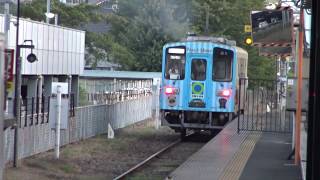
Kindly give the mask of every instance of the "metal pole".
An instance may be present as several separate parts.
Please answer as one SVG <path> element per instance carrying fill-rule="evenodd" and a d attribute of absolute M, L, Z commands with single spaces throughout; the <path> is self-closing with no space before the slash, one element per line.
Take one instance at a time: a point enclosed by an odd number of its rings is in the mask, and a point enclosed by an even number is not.
<path fill-rule="evenodd" d="M 57 103 L 56 108 L 57 112 L 56 129 L 56 138 L 55 151 L 55 155 L 56 159 L 59 159 L 59 155 L 60 139 L 60 129 L 61 113 L 61 86 L 57 86 Z"/>
<path fill-rule="evenodd" d="M 5 163 L 4 152 L 4 133 L 3 129 L 4 115 L 4 106 L 5 98 L 4 100 L 5 94 L 4 86 L 2 84 L 0 87 L 0 131 L 1 129 L 0 134 L 0 179 L 3 179 L 3 172 Z M 4 63 L 4 46 L 3 46 L 1 47 L 0 48 L 1 51 L 0 56 L 1 54 L 0 63 L 0 83 L 3 84 L 4 84 Z M 0 40 L 4 41 L 5 37 L 1 37 L 4 38 Z"/>
<path fill-rule="evenodd" d="M 49 23 L 50 19 L 48 16 L 50 12 L 50 0 L 47 0 L 47 10 L 46 23 Z"/>
<path fill-rule="evenodd" d="M 16 68 L 15 80 L 15 99 L 14 114 L 16 121 L 15 119 L 14 130 L 14 147 L 13 166 L 16 167 L 17 167 L 18 154 L 18 127 L 20 123 L 18 121 L 20 118 L 20 109 L 21 101 L 20 103 L 21 85 L 21 60 L 20 56 L 19 39 L 19 27 L 20 7 L 20 0 L 17 0 L 17 13 L 16 32 L 16 60 L 15 64 Z"/>
<path fill-rule="evenodd" d="M 43 82 L 43 77 L 44 76 L 40 75 L 38 77 L 37 91 L 38 91 L 37 97 L 38 95 L 38 103 L 37 101 L 38 105 L 38 112 L 42 113 L 41 112 L 42 106 L 43 106 L 42 101 L 43 94 L 42 90 Z M 38 115 L 39 117 L 39 114 Z"/>
<path fill-rule="evenodd" d="M 4 25 L 5 33 L 5 42 L 6 46 L 5 46 L 7 49 L 8 45 L 8 32 L 10 28 L 10 13 L 9 11 L 10 7 L 9 3 L 5 3 L 5 13 L 4 18 L 5 18 L 4 22 L 5 21 Z"/>
<path fill-rule="evenodd" d="M 55 25 L 58 25 L 58 14 L 55 14 Z"/>
<path fill-rule="evenodd" d="M 10 27 L 10 6 L 8 2 L 6 2 L 4 6 L 4 25 L 5 41 L 5 45 L 4 49 L 8 49 L 8 34 Z M 10 108 L 9 105 L 9 101 L 6 99 L 4 99 L 4 100 L 6 104 L 5 110 L 7 114 L 10 111 L 8 111 L 11 107 L 12 103 L 10 103 Z"/>
<path fill-rule="evenodd" d="M 307 153 L 307 161 L 306 180 L 318 180 L 320 176 L 320 141 L 320 110 L 319 112 L 320 106 L 320 60 L 319 62 L 320 54 L 320 41 L 319 37 L 320 31 L 320 2 L 317 0 L 312 0 L 312 14 L 311 37 L 311 47 L 310 64 L 309 95 L 308 121 Z"/>
<path fill-rule="evenodd" d="M 300 161 L 300 138 L 301 126 L 301 122 L 302 94 L 302 74 L 303 56 L 303 52 L 304 32 L 303 34 L 304 26 L 304 13 L 302 7 L 300 10 L 300 19 L 299 38 L 298 58 L 298 74 L 297 93 L 297 100 L 296 113 L 295 132 L 295 164 L 298 165 Z"/>
<path fill-rule="evenodd" d="M 160 106 L 159 102 L 160 90 L 160 81 L 159 79 L 155 80 L 157 81 L 155 95 L 157 97 L 153 98 L 155 99 L 155 117 L 156 127 L 157 131 L 159 129 L 161 125 L 160 112 Z"/>

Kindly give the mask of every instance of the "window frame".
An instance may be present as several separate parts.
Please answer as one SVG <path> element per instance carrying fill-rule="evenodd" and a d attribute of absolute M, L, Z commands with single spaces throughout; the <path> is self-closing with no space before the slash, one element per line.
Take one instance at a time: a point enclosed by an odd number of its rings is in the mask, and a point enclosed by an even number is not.
<path fill-rule="evenodd" d="M 191 60 L 191 64 L 190 73 L 191 71 L 190 75 L 190 79 L 193 81 L 206 81 L 207 79 L 207 68 L 208 62 L 207 64 L 207 59 L 203 58 L 192 58 Z M 204 79 L 199 79 L 201 80 L 197 79 L 193 79 L 192 75 L 193 73 L 193 62 L 195 61 L 204 61 L 205 63 L 205 70 L 204 75 L 205 73 Z"/>
<path fill-rule="evenodd" d="M 214 47 L 213 49 L 212 66 L 212 81 L 221 82 L 232 82 L 233 78 L 233 77 L 234 71 L 233 73 L 234 68 L 233 65 L 235 57 L 235 52 L 233 50 L 229 49 L 227 49 L 219 47 Z M 232 52 L 231 64 L 230 73 L 230 78 L 226 79 L 227 78 L 223 79 L 217 79 L 214 77 L 215 63 L 216 61 L 215 56 L 216 52 L 215 54 L 215 49 L 220 49 Z"/>
<path fill-rule="evenodd" d="M 186 71 L 186 66 L 187 62 L 186 64 L 187 59 L 186 54 L 186 46 L 176 46 L 172 47 L 167 47 L 165 51 L 165 61 L 164 74 L 164 78 L 167 80 L 183 80 L 185 79 Z M 168 55 L 174 55 L 180 56 L 184 57 L 184 65 L 180 67 L 183 67 L 183 71 L 181 72 L 183 72 L 182 76 L 178 79 L 173 79 L 167 78 L 167 75 L 166 77 L 168 70 L 167 72 L 168 64 Z M 171 48 L 177 48 L 184 49 L 184 54 L 175 53 L 171 53 L 169 54 L 169 49 Z M 184 78 L 181 78 L 182 77 Z"/>

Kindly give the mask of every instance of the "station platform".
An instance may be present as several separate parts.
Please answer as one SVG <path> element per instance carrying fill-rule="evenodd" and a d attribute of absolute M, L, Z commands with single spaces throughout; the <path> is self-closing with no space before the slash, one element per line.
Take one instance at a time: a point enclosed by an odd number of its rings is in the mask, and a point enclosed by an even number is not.
<path fill-rule="evenodd" d="M 216 137 L 211 140 L 203 147 L 173 172 L 169 175 L 168 179 L 179 180 L 246 180 L 282 180 L 286 179 L 291 180 L 302 180 L 300 167 L 295 165 L 293 160 L 287 160 L 291 152 L 291 134 L 276 134 L 257 132 L 243 132 L 237 133 L 237 122 L 235 119 L 225 127 Z"/>

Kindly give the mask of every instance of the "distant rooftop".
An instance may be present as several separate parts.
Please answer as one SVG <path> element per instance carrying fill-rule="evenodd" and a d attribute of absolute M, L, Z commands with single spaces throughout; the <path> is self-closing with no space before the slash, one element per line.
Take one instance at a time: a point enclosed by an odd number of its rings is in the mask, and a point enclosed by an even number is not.
<path fill-rule="evenodd" d="M 84 70 L 83 74 L 81 75 L 80 76 L 80 77 L 85 78 L 114 78 L 131 79 L 146 79 L 161 78 L 161 72 L 146 72 L 128 71 L 114 71 L 96 70 Z"/>
<path fill-rule="evenodd" d="M 110 70 L 114 71 L 112 70 L 118 70 L 116 69 L 121 67 L 121 65 L 113 63 L 106 61 L 98 61 L 97 65 L 94 67 L 90 66 L 92 65 L 87 65 L 85 66 L 85 70 Z"/>

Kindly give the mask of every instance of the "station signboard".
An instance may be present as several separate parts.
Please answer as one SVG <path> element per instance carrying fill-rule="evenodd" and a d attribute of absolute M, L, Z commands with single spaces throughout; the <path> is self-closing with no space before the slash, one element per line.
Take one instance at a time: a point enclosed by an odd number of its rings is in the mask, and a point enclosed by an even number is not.
<path fill-rule="evenodd" d="M 251 14 L 252 36 L 254 44 L 254 46 L 260 47 L 260 54 L 263 55 L 286 56 L 290 55 L 292 51 L 291 47 L 293 40 L 293 13 L 291 9 L 286 8 L 286 9 L 275 10 L 253 11 L 252 10 Z"/>
<path fill-rule="evenodd" d="M 251 15 L 252 35 L 254 43 L 261 44 L 284 44 L 291 43 L 292 41 L 293 14 L 291 9 L 284 9 L 282 10 L 273 10 L 257 11 L 253 11 L 252 10 Z"/>

